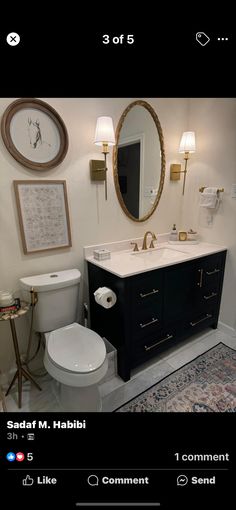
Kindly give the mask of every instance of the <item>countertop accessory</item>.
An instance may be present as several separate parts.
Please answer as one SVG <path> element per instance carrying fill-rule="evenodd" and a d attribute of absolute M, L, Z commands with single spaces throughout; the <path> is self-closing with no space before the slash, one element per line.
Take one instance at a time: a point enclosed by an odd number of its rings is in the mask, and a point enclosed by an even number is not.
<path fill-rule="evenodd" d="M 192 229 L 188 229 L 190 230 L 187 233 L 187 240 L 189 241 L 193 241 L 197 240 L 198 236 L 197 232 Z"/>
<path fill-rule="evenodd" d="M 178 232 L 177 234 L 176 224 L 173 224 L 173 227 L 171 232 L 170 233 L 169 240 L 175 241 L 178 240 Z"/>
<path fill-rule="evenodd" d="M 22 400 L 22 380 L 23 376 L 26 380 L 29 380 L 36 386 L 38 390 L 41 390 L 40 386 L 36 382 L 31 375 L 26 369 L 23 365 L 20 355 L 18 342 L 16 330 L 15 325 L 15 320 L 23 315 L 29 311 L 30 307 L 29 303 L 22 302 L 20 309 L 3 313 L 0 313 L 0 321 L 5 321 L 10 320 L 10 325 L 14 347 L 16 359 L 16 363 L 17 369 L 8 389 L 6 393 L 6 397 L 8 395 L 12 387 L 16 380 L 18 381 L 18 407 L 21 408 Z"/>
<path fill-rule="evenodd" d="M 179 241 L 186 241 L 187 239 L 187 232 L 185 231 L 179 231 Z"/>
<path fill-rule="evenodd" d="M 199 240 L 189 240 L 187 239 L 184 243 L 187 245 L 194 245 L 199 244 Z M 184 241 L 178 241 L 180 240 L 174 241 L 169 240 L 168 243 L 174 245 L 183 245 L 183 242 Z"/>
<path fill-rule="evenodd" d="M 96 249 L 98 250 L 94 250 L 93 254 L 95 259 L 97 260 L 101 260 L 110 259 L 111 257 L 111 252 L 109 250 L 105 249 Z"/>

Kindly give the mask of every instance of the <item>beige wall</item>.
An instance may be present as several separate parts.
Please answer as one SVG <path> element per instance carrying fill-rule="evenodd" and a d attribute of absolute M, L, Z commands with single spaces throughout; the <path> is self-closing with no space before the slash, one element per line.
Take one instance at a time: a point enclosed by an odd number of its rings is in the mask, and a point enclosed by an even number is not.
<path fill-rule="evenodd" d="M 103 158 L 99 149 L 93 143 L 97 115 L 112 115 L 115 127 L 120 116 L 128 104 L 136 98 L 108 99 L 54 99 L 41 98 L 54 107 L 62 117 L 67 127 L 69 136 L 69 151 L 63 163 L 54 169 L 44 172 L 31 171 L 18 164 L 9 154 L 0 137 L 0 289 L 17 290 L 19 277 L 77 267 L 84 273 L 83 252 L 84 245 L 142 236 L 146 229 L 150 229 L 160 233 L 167 232 L 171 229 L 173 222 L 180 224 L 181 204 L 182 200 L 181 187 L 169 181 L 169 163 L 178 161 L 177 147 L 181 133 L 186 129 L 187 115 L 187 99 L 145 99 L 151 104 L 158 114 L 164 132 L 167 161 L 167 173 L 163 193 L 158 208 L 149 220 L 143 223 L 135 223 L 125 216 L 117 200 L 113 181 L 111 153 L 108 158 L 108 201 L 104 200 L 104 185 L 90 182 L 89 159 Z M 72 235 L 72 248 L 30 255 L 23 255 L 12 181 L 18 179 L 66 179 L 67 187 Z M 8 323 L 0 323 L 0 370 L 7 371 L 12 365 L 14 358 Z M 21 351 L 25 349 L 28 328 L 27 319 L 24 317 L 17 321 Z M 4 111 L 14 99 L 0 99 L 0 117 Z"/>
<path fill-rule="evenodd" d="M 182 228 L 195 227 L 200 233 L 202 240 L 226 245 L 228 250 L 220 317 L 221 321 L 232 328 L 236 329 L 236 199 L 231 197 L 231 185 L 236 183 L 236 99 L 224 98 L 202 98 L 188 100 L 188 130 L 195 130 L 197 151 L 190 159 L 186 183 L 186 188 L 182 208 Z M 208 210 L 199 207 L 200 186 L 216 186 L 223 187 L 226 191 L 221 195 L 222 200 L 218 211 L 210 217 Z"/>

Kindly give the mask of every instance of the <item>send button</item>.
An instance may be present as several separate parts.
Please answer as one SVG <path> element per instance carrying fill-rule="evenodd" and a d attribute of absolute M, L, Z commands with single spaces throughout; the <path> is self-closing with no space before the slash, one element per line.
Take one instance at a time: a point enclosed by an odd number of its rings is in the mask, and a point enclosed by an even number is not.
<path fill-rule="evenodd" d="M 207 484 L 211 485 L 215 485 L 216 483 L 216 477 L 214 476 L 210 478 L 209 477 L 207 478 L 192 477 L 191 479 L 191 483 L 194 485 L 200 485 L 204 484 L 207 485 Z"/>

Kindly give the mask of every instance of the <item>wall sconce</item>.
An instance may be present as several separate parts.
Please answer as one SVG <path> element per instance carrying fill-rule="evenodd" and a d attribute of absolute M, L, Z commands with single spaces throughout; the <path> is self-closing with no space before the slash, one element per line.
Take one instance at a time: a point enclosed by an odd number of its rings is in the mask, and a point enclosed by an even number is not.
<path fill-rule="evenodd" d="M 181 139 L 179 149 L 179 153 L 184 153 L 185 167 L 183 171 L 181 171 L 181 165 L 179 164 L 172 164 L 170 168 L 170 179 L 173 180 L 179 180 L 180 178 L 180 173 L 184 173 L 183 189 L 182 193 L 184 196 L 187 167 L 187 163 L 189 158 L 189 154 L 196 152 L 195 133 L 191 131 L 188 132 L 184 132 Z"/>
<path fill-rule="evenodd" d="M 115 137 L 112 118 L 107 116 L 102 116 L 97 118 L 94 143 L 97 145 L 102 147 L 102 152 L 104 155 L 104 163 L 100 160 L 91 160 L 90 162 L 91 180 L 105 180 L 105 198 L 107 201 L 107 155 L 109 152 L 108 147 L 115 145 Z"/>

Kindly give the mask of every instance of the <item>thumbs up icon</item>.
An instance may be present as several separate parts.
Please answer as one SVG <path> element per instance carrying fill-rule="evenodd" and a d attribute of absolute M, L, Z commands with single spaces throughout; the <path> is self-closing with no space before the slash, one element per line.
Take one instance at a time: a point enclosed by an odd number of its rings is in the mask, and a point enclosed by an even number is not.
<path fill-rule="evenodd" d="M 22 481 L 22 485 L 25 486 L 32 486 L 34 482 L 34 479 L 32 478 L 28 475 L 26 475 L 26 476 Z"/>

